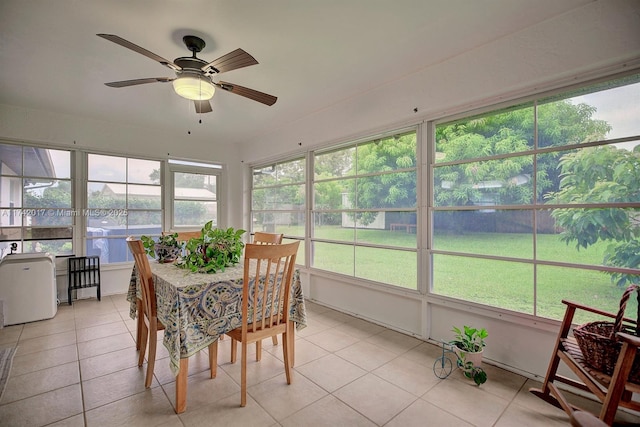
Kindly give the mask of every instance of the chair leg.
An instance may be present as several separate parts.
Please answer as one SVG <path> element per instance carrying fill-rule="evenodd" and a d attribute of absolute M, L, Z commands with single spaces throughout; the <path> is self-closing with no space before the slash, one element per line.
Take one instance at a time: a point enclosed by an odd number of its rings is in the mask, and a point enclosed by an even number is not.
<path fill-rule="evenodd" d="M 143 366 L 149 333 L 146 323 L 143 321 L 140 326 L 140 335 L 139 348 L 140 346 L 138 361 L 138 365 L 139 367 Z"/>
<path fill-rule="evenodd" d="M 144 316 L 141 299 L 136 299 L 136 310 L 137 314 L 136 321 L 137 326 L 136 329 L 136 350 L 140 350 L 140 343 L 142 335 L 142 326 L 144 323 L 143 315 Z"/>
<path fill-rule="evenodd" d="M 210 378 L 215 378 L 217 374 L 217 361 L 218 345 L 218 341 L 215 341 L 208 346 L 209 357 L 210 369 Z"/>
<path fill-rule="evenodd" d="M 149 330 L 149 342 L 148 361 L 147 372 L 145 380 L 145 387 L 150 388 L 153 376 L 154 369 L 156 356 L 157 344 L 157 329 L 155 326 L 151 326 Z"/>
<path fill-rule="evenodd" d="M 231 338 L 231 362 L 232 364 L 236 362 L 237 356 L 237 340 Z"/>
<path fill-rule="evenodd" d="M 291 347 L 289 341 L 291 337 L 289 335 L 287 331 L 282 334 L 283 344 L 283 355 L 285 371 L 286 378 L 287 384 L 291 384 L 291 363 L 290 358 L 291 354 L 290 353 Z"/>
<path fill-rule="evenodd" d="M 260 341 L 256 341 L 256 361 L 260 361 L 261 360 L 262 346 L 262 340 L 258 340 Z"/>
<path fill-rule="evenodd" d="M 241 355 L 241 408 L 246 406 L 247 382 L 247 346 L 248 346 L 246 342 L 242 342 Z"/>
<path fill-rule="evenodd" d="M 295 326 L 296 326 L 295 322 L 289 320 L 288 325 L 288 330 L 287 330 L 289 337 L 289 352 L 290 366 L 293 367 L 295 366 Z"/>
<path fill-rule="evenodd" d="M 272 336 L 272 342 L 274 346 L 277 346 L 278 344 L 278 340 L 277 335 L 273 335 L 275 336 Z"/>

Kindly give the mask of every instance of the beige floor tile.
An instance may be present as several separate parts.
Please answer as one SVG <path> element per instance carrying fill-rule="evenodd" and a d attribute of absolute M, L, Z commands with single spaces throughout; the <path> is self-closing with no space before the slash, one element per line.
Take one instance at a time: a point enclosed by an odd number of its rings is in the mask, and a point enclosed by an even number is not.
<path fill-rule="evenodd" d="M 51 424 L 47 425 L 47 427 L 85 427 L 85 423 L 84 414 L 80 414 L 73 416 Z"/>
<path fill-rule="evenodd" d="M 296 371 L 305 376 L 329 392 L 333 392 L 367 373 L 365 370 L 344 359 L 333 354 L 328 355 L 302 366 L 296 367 Z"/>
<path fill-rule="evenodd" d="M 329 352 L 334 352 L 349 346 L 359 341 L 358 339 L 344 333 L 331 329 L 327 330 L 304 338 Z"/>
<path fill-rule="evenodd" d="M 314 319 L 308 319 L 306 327 L 300 330 L 296 330 L 296 337 L 308 337 L 330 329 L 332 328 L 329 325 L 321 322 Z"/>
<path fill-rule="evenodd" d="M 157 359 L 154 368 L 154 375 L 160 384 L 167 384 L 175 381 L 175 375 L 171 372 L 169 356 L 161 359 Z M 189 358 L 189 372 L 188 376 L 192 376 L 206 371 L 207 375 L 210 375 L 208 354 L 204 351 L 200 351 Z M 146 363 L 143 366 L 145 370 L 147 365 Z"/>
<path fill-rule="evenodd" d="M 542 384 L 536 381 L 528 380 L 512 402 L 518 405 L 542 414 L 553 419 L 568 419 L 565 413 L 560 409 L 546 402 L 529 392 L 530 387 L 541 388 Z M 600 402 L 565 391 L 564 394 L 571 404 L 577 406 L 595 414 L 599 414 L 601 407 Z M 616 415 L 616 422 L 631 424 L 640 426 L 640 415 L 623 411 L 619 409 Z"/>
<path fill-rule="evenodd" d="M 296 362 L 292 385 L 286 384 L 282 359 L 282 342 L 274 347 L 269 339 L 264 341 L 262 362 L 255 362 L 255 345 L 248 346 L 248 407 L 240 408 L 240 363 L 230 364 L 230 338 L 219 342 L 217 379 L 210 379 L 207 349 L 191 357 L 189 365 L 187 412 L 176 416 L 174 411 L 175 379 L 169 368 L 168 352 L 162 343 L 163 331 L 158 334 L 159 341 L 153 387 L 145 390 L 146 363 L 138 369 L 134 339 L 136 322 L 129 317 L 125 295 L 106 296 L 99 302 L 94 298 L 75 301 L 73 306 L 61 305 L 54 319 L 0 328 L 0 347 L 18 347 L 4 399 L 0 404 L 0 426 L 42 425 L 77 427 L 84 426 L 83 400 L 86 407 L 87 425 L 243 426 L 250 425 L 273 427 L 284 426 L 383 425 L 387 427 L 436 425 L 457 426 L 540 426 L 569 425 L 566 413 L 530 394 L 527 389 L 540 383 L 485 363 L 489 381 L 478 388 L 456 371 L 442 381 L 433 375 L 433 364 L 442 354 L 442 348 L 310 302 L 307 306 L 309 327 L 296 332 Z M 572 403 L 598 411 L 600 403 L 571 394 Z M 630 425 L 640 425 L 640 417 L 619 410 L 617 420 Z M 81 379 L 83 384 L 66 384 Z"/>
<path fill-rule="evenodd" d="M 215 401 L 207 405 L 197 406 L 188 406 L 187 411 L 179 416 L 185 427 L 234 427 L 243 426 L 260 427 L 272 427 L 278 425 L 276 421 L 254 400 L 248 395 L 246 407 L 240 407 L 240 399 L 239 394 L 227 397 L 227 398 Z"/>
<path fill-rule="evenodd" d="M 411 393 L 417 397 L 421 396 L 442 380 L 435 376 L 432 370 L 403 357 L 399 357 L 385 364 L 373 371 L 374 374 Z"/>
<path fill-rule="evenodd" d="M 368 371 L 373 370 L 398 357 L 397 353 L 387 350 L 365 341 L 361 341 L 334 353 L 338 356 L 345 359 L 359 367 Z"/>
<path fill-rule="evenodd" d="M 122 319 L 118 312 L 112 309 L 108 311 L 102 311 L 94 312 L 90 310 L 79 312 L 81 313 L 76 313 L 75 324 L 76 322 L 76 329 L 80 329 L 92 327 L 106 324 L 116 322 L 122 321 Z"/>
<path fill-rule="evenodd" d="M 187 390 L 187 407 L 192 408 L 213 404 L 217 401 L 224 399 L 230 396 L 236 396 L 239 406 L 240 398 L 240 386 L 223 371 L 219 370 L 215 378 L 211 379 L 208 371 L 199 373 L 188 377 Z M 162 386 L 172 405 L 175 404 L 175 381 Z"/>
<path fill-rule="evenodd" d="M 82 382 L 85 407 L 87 411 L 145 391 L 144 384 L 146 369 L 136 367 L 130 368 Z M 160 385 L 154 379 L 150 387 L 157 387 Z"/>
<path fill-rule="evenodd" d="M 462 419 L 479 427 L 489 426 L 493 425 L 504 411 L 508 405 L 509 401 L 488 392 L 481 387 L 476 386 L 472 381 L 467 381 L 457 380 L 451 377 L 442 381 L 427 392 L 423 397 L 423 399 L 444 410 L 457 416 Z"/>
<path fill-rule="evenodd" d="M 52 367 L 18 376 L 11 375 L 8 381 L 0 404 L 3 404 L 23 399 L 74 384 L 78 384 L 80 380 L 77 361 L 63 365 Z"/>
<path fill-rule="evenodd" d="M 343 324 L 346 322 L 353 321 L 355 318 L 346 314 L 330 309 L 321 313 L 317 313 L 313 315 L 313 319 L 317 320 L 332 327 Z"/>
<path fill-rule="evenodd" d="M 128 368 L 137 367 L 138 359 L 138 353 L 133 346 L 127 348 L 104 354 L 80 360 L 80 369 L 82 380 L 85 381 L 101 376 L 119 371 Z M 144 367 L 146 370 L 146 363 Z"/>
<path fill-rule="evenodd" d="M 510 427 L 516 425 L 520 427 L 533 427 L 543 425 L 551 427 L 560 427 L 569 425 L 569 417 L 563 414 L 555 418 L 549 418 L 544 415 L 527 409 L 515 404 L 511 404 L 505 411 L 495 424 L 495 427 Z"/>
<path fill-rule="evenodd" d="M 25 427 L 42 426 L 56 422 L 70 417 L 82 413 L 83 409 L 82 402 L 82 396 L 80 384 L 75 384 L 70 386 L 62 388 L 4 405 L 0 405 L 0 425 L 15 427 Z"/>
<path fill-rule="evenodd" d="M 426 367 L 433 369 L 434 362 L 438 359 L 442 357 L 442 348 L 433 344 L 424 342 L 402 354 L 402 356 Z M 453 360 L 455 363 L 455 357 L 449 353 L 445 353 L 446 356 L 453 356 Z"/>
<path fill-rule="evenodd" d="M 281 421 L 280 424 L 284 427 L 333 427 L 338 426 L 361 427 L 372 427 L 377 425 L 333 396 L 328 395 L 313 403 Z"/>
<path fill-rule="evenodd" d="M 385 330 L 368 338 L 365 340 L 377 346 L 393 352 L 397 354 L 401 354 L 423 343 L 423 341 L 395 331 Z"/>
<path fill-rule="evenodd" d="M 75 330 L 73 331 L 66 332 L 24 340 L 20 340 L 16 354 L 18 356 L 65 346 L 71 345 L 76 343 L 76 335 Z"/>
<path fill-rule="evenodd" d="M 60 347 L 47 350 L 14 357 L 11 372 L 11 376 L 17 376 L 44 369 L 76 361 L 78 360 L 77 349 L 77 345 L 67 345 L 69 346 Z"/>
<path fill-rule="evenodd" d="M 267 352 L 263 352 L 261 361 L 257 362 L 254 357 L 249 357 L 247 363 L 247 382 L 248 386 L 254 385 L 264 381 L 278 376 L 284 380 L 285 376 L 284 363 Z M 228 362 L 221 362 L 219 354 L 219 369 L 223 369 L 233 380 L 240 384 L 241 374 L 241 358 L 239 354 L 236 363 L 232 364 Z M 249 347 L 255 347 L 253 345 Z"/>
<path fill-rule="evenodd" d="M 295 366 L 301 366 L 305 364 L 329 354 L 326 350 L 304 339 L 298 339 L 295 343 Z M 263 351 L 267 351 L 275 357 L 282 361 L 284 360 L 281 338 L 279 340 L 277 346 L 273 346 L 271 340 L 265 340 L 263 344 Z"/>
<path fill-rule="evenodd" d="M 130 333 L 126 332 L 126 333 L 110 336 L 80 343 L 78 343 L 78 350 L 79 358 L 83 359 L 103 354 L 110 353 L 114 351 L 132 347 L 135 349 L 135 342 Z"/>
<path fill-rule="evenodd" d="M 21 340 L 35 338 L 48 335 L 61 333 L 64 332 L 75 331 L 75 321 L 72 319 L 56 322 L 50 322 L 42 321 L 30 323 L 25 325 L 23 332 L 20 338 Z"/>
<path fill-rule="evenodd" d="M 445 411 L 423 400 L 419 399 L 392 419 L 389 423 L 385 424 L 385 427 L 414 427 L 435 426 L 458 427 L 473 427 L 473 425 L 457 417 L 453 414 Z M 520 426 L 517 423 L 512 426 Z"/>
<path fill-rule="evenodd" d="M 168 398 L 160 387 L 156 387 L 119 400 L 114 402 L 86 412 L 87 427 L 120 426 L 150 427 L 159 425 L 166 426 L 182 426 L 181 422 Z"/>
<path fill-rule="evenodd" d="M 333 395 L 378 425 L 383 425 L 396 416 L 416 400 L 415 396 L 384 380 L 372 374 L 367 374 L 333 393 Z"/>
<path fill-rule="evenodd" d="M 508 400 L 512 400 L 520 390 L 521 390 L 527 379 L 525 377 L 485 363 L 481 364 L 488 377 L 487 382 L 481 386 L 487 391 Z"/>
<path fill-rule="evenodd" d="M 286 378 L 280 377 L 276 377 L 253 386 L 248 387 L 248 393 L 275 419 L 279 421 L 285 418 L 321 398 L 327 395 L 326 391 L 309 380 L 304 376 L 293 373 L 291 384 L 286 384 Z"/>
<path fill-rule="evenodd" d="M 336 331 L 337 330 L 345 333 L 359 339 L 365 339 L 380 332 L 384 331 L 384 327 L 375 324 L 361 319 L 355 319 L 343 324 L 340 324 L 334 327 Z"/>
<path fill-rule="evenodd" d="M 6 326 L 0 329 L 0 348 L 14 347 L 11 344 L 17 343 L 21 335 L 25 325 L 14 325 L 12 326 Z"/>
<path fill-rule="evenodd" d="M 124 322 L 118 319 L 116 322 L 103 324 L 95 326 L 84 328 L 79 327 L 77 330 L 77 342 L 79 343 L 115 335 L 126 333 L 129 333 Z"/>

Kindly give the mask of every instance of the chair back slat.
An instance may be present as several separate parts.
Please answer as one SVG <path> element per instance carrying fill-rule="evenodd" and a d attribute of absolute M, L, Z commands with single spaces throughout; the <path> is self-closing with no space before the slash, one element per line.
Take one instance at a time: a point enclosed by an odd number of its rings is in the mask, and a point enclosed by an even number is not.
<path fill-rule="evenodd" d="M 142 301 L 145 313 L 148 318 L 157 318 L 157 309 L 155 291 L 151 270 L 146 252 L 145 252 L 143 244 L 141 240 L 130 237 L 129 236 L 126 240 L 130 250 L 132 253 L 139 276 L 141 285 Z"/>
<path fill-rule="evenodd" d="M 262 232 L 254 232 L 253 244 L 281 244 L 283 239 L 283 234 L 268 233 Z"/>
<path fill-rule="evenodd" d="M 288 322 L 289 316 L 289 298 L 299 241 L 288 244 L 246 244 L 245 251 L 242 312 L 243 326 L 243 335 L 249 332 L 273 327 Z M 247 321 L 251 316 L 251 322 Z"/>

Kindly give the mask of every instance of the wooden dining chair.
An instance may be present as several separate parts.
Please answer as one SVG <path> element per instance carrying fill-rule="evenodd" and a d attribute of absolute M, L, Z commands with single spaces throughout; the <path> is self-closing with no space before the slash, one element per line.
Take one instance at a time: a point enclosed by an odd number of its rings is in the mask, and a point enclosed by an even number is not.
<path fill-rule="evenodd" d="M 268 233 L 262 232 L 254 232 L 253 243 L 256 244 L 282 244 L 283 234 Z"/>
<path fill-rule="evenodd" d="M 142 241 L 129 236 L 126 240 L 130 250 L 133 255 L 140 282 L 142 298 L 142 313 L 137 313 L 142 319 L 139 340 L 140 351 L 138 361 L 138 367 L 143 365 L 145 353 L 148 344 L 147 369 L 145 380 L 145 387 L 148 388 L 151 386 L 155 363 L 157 347 L 157 332 L 166 328 L 157 318 L 157 312 L 155 288 L 152 274 L 148 259 Z M 209 357 L 211 374 L 211 378 L 216 377 L 217 363 L 217 341 L 209 345 Z"/>
<path fill-rule="evenodd" d="M 282 244 L 283 234 L 279 233 L 254 232 L 253 243 L 255 244 Z M 256 354 L 257 360 L 260 360 L 261 356 L 262 343 L 257 341 L 256 346 Z M 272 336 L 272 342 L 274 346 L 278 344 L 277 336 Z"/>
<path fill-rule="evenodd" d="M 226 333 L 232 338 L 232 364 L 235 360 L 237 341 L 241 341 L 241 406 L 246 406 L 247 374 L 247 348 L 249 344 L 275 335 L 282 334 L 283 340 L 283 353 L 285 372 L 287 384 L 291 384 L 291 366 L 290 359 L 293 348 L 292 338 L 293 334 L 289 332 L 289 304 L 295 263 L 299 242 L 289 244 L 271 245 L 247 244 L 245 250 L 242 304 L 242 326 Z"/>

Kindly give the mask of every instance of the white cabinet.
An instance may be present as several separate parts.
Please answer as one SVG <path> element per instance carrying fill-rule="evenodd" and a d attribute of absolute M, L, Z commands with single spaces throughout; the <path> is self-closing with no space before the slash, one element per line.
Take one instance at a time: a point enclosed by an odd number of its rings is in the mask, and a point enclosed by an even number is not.
<path fill-rule="evenodd" d="M 52 318 L 57 312 L 57 296 L 55 258 L 52 254 L 14 254 L 5 256 L 0 262 L 0 301 L 3 317 L 3 325 L 11 325 Z"/>

